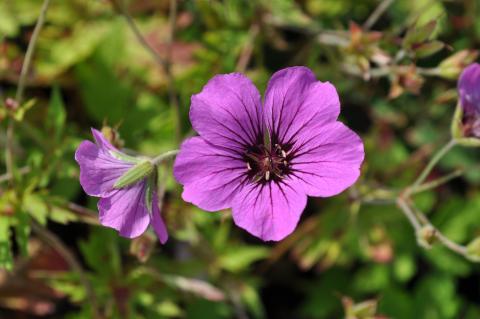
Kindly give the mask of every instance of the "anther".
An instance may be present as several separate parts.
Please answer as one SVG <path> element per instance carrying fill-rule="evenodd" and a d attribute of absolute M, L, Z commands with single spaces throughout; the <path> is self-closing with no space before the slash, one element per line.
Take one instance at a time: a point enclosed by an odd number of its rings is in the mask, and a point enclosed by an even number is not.
<path fill-rule="evenodd" d="M 269 181 L 270 177 L 270 171 L 266 171 L 265 176 L 266 181 Z"/>
<path fill-rule="evenodd" d="M 252 169 L 249 162 L 245 162 L 247 163 L 247 169 L 250 171 Z"/>
<path fill-rule="evenodd" d="M 282 157 L 286 158 L 287 155 L 285 151 L 283 150 L 281 150 Z"/>
<path fill-rule="evenodd" d="M 288 164 L 288 163 L 285 159 L 283 162 L 284 166 L 287 166 Z"/>

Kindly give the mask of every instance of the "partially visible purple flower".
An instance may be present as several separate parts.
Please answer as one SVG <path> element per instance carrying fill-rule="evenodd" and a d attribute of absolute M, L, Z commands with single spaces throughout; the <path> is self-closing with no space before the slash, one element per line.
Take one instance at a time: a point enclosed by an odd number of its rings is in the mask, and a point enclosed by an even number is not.
<path fill-rule="evenodd" d="M 294 230 L 306 205 L 307 196 L 329 197 L 340 193 L 353 184 L 360 175 L 360 166 L 364 158 L 363 144 L 360 138 L 337 119 L 340 111 L 340 103 L 335 87 L 329 83 L 319 82 L 307 67 L 291 67 L 275 73 L 270 80 L 263 104 L 260 94 L 252 82 L 242 74 L 237 73 L 214 76 L 199 94 L 192 96 L 190 114 L 192 125 L 200 136 L 191 138 L 184 142 L 174 164 L 174 176 L 184 187 L 182 198 L 208 211 L 215 211 L 231 208 L 234 221 L 239 227 L 264 240 L 281 240 Z"/>
<path fill-rule="evenodd" d="M 459 78 L 458 85 L 461 106 L 463 110 L 463 121 L 464 133 L 466 137 L 471 136 L 480 137 L 480 64 L 474 63 L 464 69 Z"/>
<path fill-rule="evenodd" d="M 91 129 L 96 143 L 88 141 L 83 141 L 76 150 L 75 158 L 80 167 L 80 183 L 87 194 L 91 196 L 100 197 L 98 204 L 100 223 L 104 226 L 116 229 L 122 237 L 135 238 L 144 233 L 150 223 L 153 227 L 162 244 L 166 242 L 168 238 L 167 230 L 160 214 L 157 195 L 154 189 L 148 185 L 147 177 L 124 188 L 114 188 L 115 183 L 128 171 L 136 165 L 135 160 L 122 153 L 110 144 L 98 130 Z M 149 198 L 152 202 L 150 209 Z"/>

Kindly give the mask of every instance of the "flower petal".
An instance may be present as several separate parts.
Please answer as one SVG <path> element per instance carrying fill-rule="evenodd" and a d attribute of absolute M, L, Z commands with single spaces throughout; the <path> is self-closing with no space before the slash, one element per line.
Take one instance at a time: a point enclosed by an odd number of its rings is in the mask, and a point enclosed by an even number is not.
<path fill-rule="evenodd" d="M 155 191 L 153 195 L 152 212 L 152 216 L 151 223 L 155 232 L 157 235 L 159 239 L 162 244 L 165 244 L 168 239 L 168 232 L 165 224 L 161 216 L 161 212 L 159 206 L 157 194 Z"/>
<path fill-rule="evenodd" d="M 282 183 L 273 182 L 262 184 L 250 183 L 239 192 L 234 199 L 232 212 L 234 221 L 236 225 L 246 230 L 252 234 L 266 241 L 270 240 L 275 241 L 281 240 L 287 236 L 295 229 L 301 215 L 306 205 L 307 196 L 303 192 L 302 185 L 296 179 L 288 178 Z"/>
<path fill-rule="evenodd" d="M 190 118 L 194 129 L 205 139 L 211 143 L 225 149 L 231 149 L 233 152 L 242 151 L 245 145 L 253 144 L 259 138 L 263 138 L 262 130 L 261 97 L 258 91 L 254 85 L 248 78 L 241 74 L 237 73 L 221 75 L 215 76 L 207 83 L 199 94 L 193 95 L 191 99 Z"/>
<path fill-rule="evenodd" d="M 102 149 L 118 151 L 104 136 L 101 132 L 93 128 L 91 129 L 92 135 L 93 135 L 97 145 Z"/>
<path fill-rule="evenodd" d="M 238 190 L 245 178 L 243 177 L 247 172 L 247 167 L 245 162 L 239 157 L 235 157 L 229 152 L 210 144 L 200 137 L 193 137 L 185 141 L 182 145 L 179 153 L 176 158 L 174 166 L 174 175 L 177 180 L 184 185 L 184 190 L 182 196 L 185 201 L 192 203 L 207 211 L 216 211 L 230 207 L 234 192 Z"/>
<path fill-rule="evenodd" d="M 480 113 L 480 64 L 474 63 L 465 68 L 460 77 L 458 83 L 458 88 L 462 106 L 466 115 L 471 115 L 476 113 Z"/>
<path fill-rule="evenodd" d="M 302 132 L 291 151 L 293 158 L 290 162 L 292 174 L 304 182 L 303 186 L 307 194 L 311 196 L 329 197 L 337 194 L 349 187 L 357 180 L 360 174 L 360 167 L 364 157 L 364 151 L 363 144 L 359 136 L 347 127 L 342 122 L 335 122 L 328 125 L 319 127 L 318 125 L 310 127 Z"/>
<path fill-rule="evenodd" d="M 145 193 L 147 190 L 145 180 L 129 187 L 112 192 L 111 196 L 103 198 L 98 202 L 99 215 L 100 223 L 104 226 L 113 228 L 120 232 L 121 237 L 134 238 L 144 233 L 150 222 L 150 215 L 146 203 L 146 198 Z"/>
<path fill-rule="evenodd" d="M 98 131 L 92 130 L 98 145 L 88 141 L 83 141 L 77 149 L 75 155 L 75 159 L 78 163 L 80 167 L 80 183 L 87 194 L 93 196 L 104 196 L 113 189 L 113 186 L 117 179 L 132 167 L 132 163 L 122 161 L 112 156 L 109 152 L 110 149 L 115 150 L 103 137 Z"/>
<path fill-rule="evenodd" d="M 214 174 L 220 169 L 231 170 L 233 171 L 238 170 L 238 174 L 247 170 L 246 164 L 242 157 L 232 155 L 230 152 L 217 147 L 209 143 L 203 137 L 193 137 L 187 139 L 182 143 L 179 154 L 176 157 L 174 165 L 174 177 L 182 184 L 186 184 L 207 176 Z"/>
<path fill-rule="evenodd" d="M 339 98 L 334 86 L 328 82 L 321 82 L 316 80 L 315 76 L 311 70 L 305 67 L 291 67 L 279 71 L 274 74 L 269 82 L 265 96 L 265 102 L 264 115 L 271 133 L 273 143 L 279 143 L 288 144 L 295 139 L 299 132 L 305 129 L 306 126 L 312 123 L 324 124 L 335 121 L 338 117 L 340 110 Z"/>

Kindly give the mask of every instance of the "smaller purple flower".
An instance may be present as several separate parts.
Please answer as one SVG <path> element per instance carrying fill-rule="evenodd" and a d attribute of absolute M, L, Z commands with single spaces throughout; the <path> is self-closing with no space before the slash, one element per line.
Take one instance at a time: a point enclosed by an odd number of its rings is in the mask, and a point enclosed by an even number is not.
<path fill-rule="evenodd" d="M 118 181 L 128 172 L 138 164 L 140 160 L 122 153 L 109 143 L 99 130 L 91 129 L 96 143 L 88 141 L 83 141 L 76 150 L 75 159 L 80 167 L 80 183 L 85 192 L 89 195 L 101 198 L 98 203 L 99 217 L 100 223 L 104 226 L 116 229 L 122 237 L 135 238 L 144 233 L 151 223 L 162 245 L 167 241 L 168 235 L 166 227 L 161 217 L 158 202 L 158 198 L 153 184 L 148 176 L 124 187 L 118 187 Z"/>
<path fill-rule="evenodd" d="M 460 97 L 460 102 L 463 112 L 463 129 L 465 137 L 480 137 L 480 64 L 474 63 L 464 69 L 458 81 L 458 89 Z"/>

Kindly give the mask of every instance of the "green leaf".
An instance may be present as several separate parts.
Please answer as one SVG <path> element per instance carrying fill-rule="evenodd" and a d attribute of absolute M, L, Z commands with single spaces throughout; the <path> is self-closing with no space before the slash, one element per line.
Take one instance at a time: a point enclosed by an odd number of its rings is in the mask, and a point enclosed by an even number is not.
<path fill-rule="evenodd" d="M 22 121 L 27 111 L 29 110 L 35 105 L 36 101 L 35 99 L 31 99 L 21 105 L 15 112 L 14 115 L 15 120 L 20 121 Z"/>
<path fill-rule="evenodd" d="M 422 58 L 427 57 L 436 53 L 441 50 L 445 47 L 444 43 L 440 41 L 434 41 L 422 44 L 414 49 L 416 57 L 418 58 Z"/>
<path fill-rule="evenodd" d="M 424 25 L 419 27 L 415 25 L 408 30 L 403 42 L 404 47 L 409 47 L 415 44 L 424 42 L 428 40 L 432 37 L 434 31 L 438 23 L 434 20 Z"/>
<path fill-rule="evenodd" d="M 58 141 L 60 137 L 63 132 L 65 124 L 66 116 L 65 106 L 58 86 L 55 86 L 52 91 L 48 107 L 46 123 L 47 128 L 52 129 L 55 140 Z"/>
<path fill-rule="evenodd" d="M 48 208 L 43 199 L 39 195 L 35 194 L 26 194 L 23 202 L 24 208 L 36 221 L 43 225 L 45 225 L 47 221 L 48 215 Z"/>
<path fill-rule="evenodd" d="M 232 247 L 222 254 L 219 260 L 221 266 L 225 269 L 232 272 L 238 272 L 246 269 L 252 263 L 268 256 L 269 251 L 266 247 L 244 246 L 242 247 Z"/>
<path fill-rule="evenodd" d="M 15 230 L 16 240 L 20 249 L 21 254 L 24 256 L 28 256 L 28 241 L 31 229 L 30 228 L 30 222 L 28 214 L 25 211 L 21 210 L 16 213 L 17 220 L 17 224 L 15 226 Z"/>
<path fill-rule="evenodd" d="M 13 267 L 13 258 L 11 250 L 10 229 L 10 218 L 5 216 L 0 216 L 0 268 L 11 270 Z"/>
<path fill-rule="evenodd" d="M 257 290 L 253 286 L 246 284 L 248 285 L 243 285 L 242 290 L 242 294 L 241 294 L 243 301 L 248 308 L 252 313 L 254 318 L 261 319 L 261 318 L 265 318 L 266 314 L 261 299 Z"/>
<path fill-rule="evenodd" d="M 452 137 L 457 140 L 463 137 L 462 130 L 462 122 L 463 110 L 461 106 L 460 102 L 458 102 L 452 120 L 450 129 Z"/>

